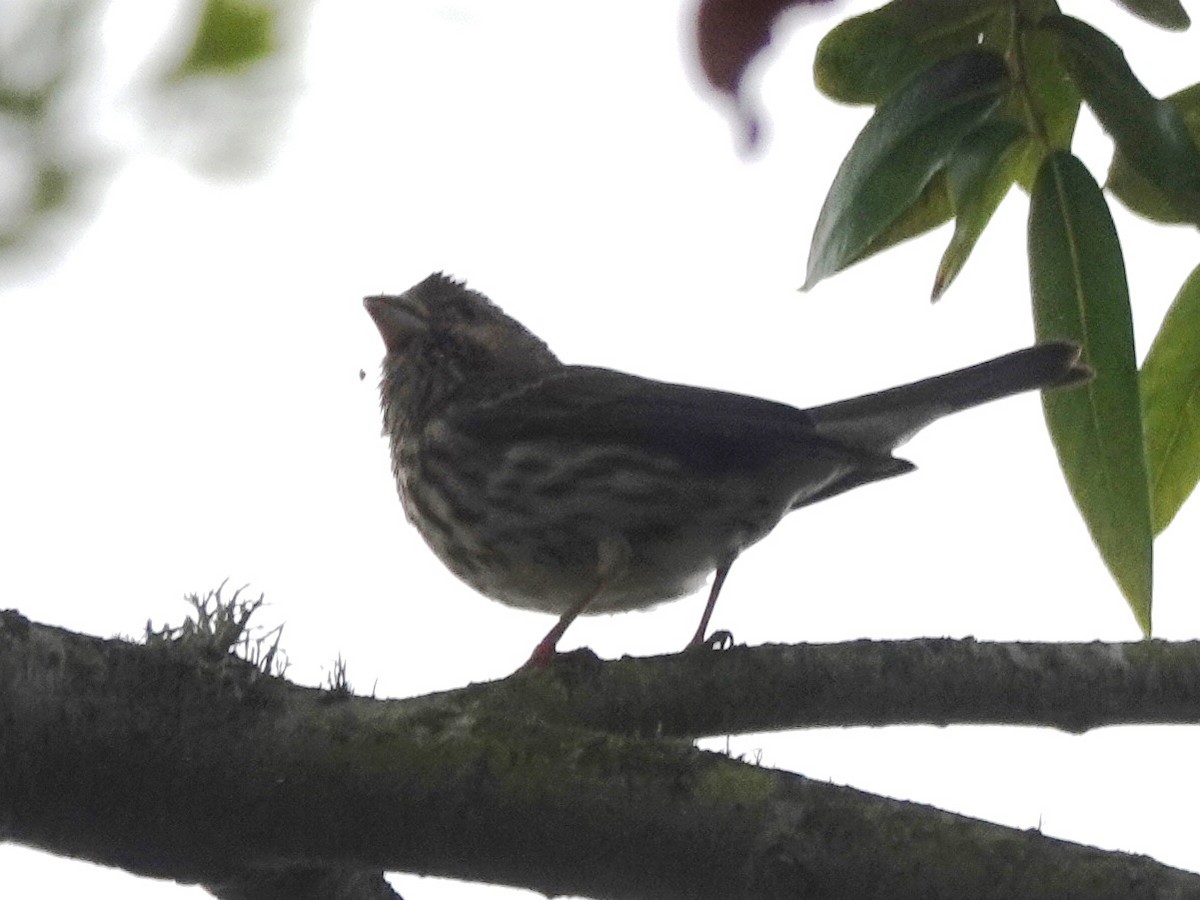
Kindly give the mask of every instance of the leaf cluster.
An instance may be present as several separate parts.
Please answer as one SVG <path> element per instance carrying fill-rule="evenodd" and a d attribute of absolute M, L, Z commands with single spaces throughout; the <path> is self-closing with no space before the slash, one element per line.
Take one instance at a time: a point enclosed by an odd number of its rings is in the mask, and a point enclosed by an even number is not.
<path fill-rule="evenodd" d="M 1096 545 L 1145 634 L 1151 632 L 1152 546 L 1200 479 L 1200 266 L 1187 278 L 1139 371 L 1122 250 L 1104 192 L 1070 147 L 1080 107 L 1086 103 L 1116 145 L 1107 190 L 1132 211 L 1160 222 L 1200 225 L 1200 84 L 1158 100 L 1141 84 L 1115 41 L 1080 19 L 1063 14 L 1054 0 L 896 0 L 838 25 L 821 41 L 813 67 L 817 87 L 834 100 L 876 107 L 834 177 L 813 233 L 805 288 L 888 247 L 954 219 L 954 230 L 934 276 L 932 296 L 936 301 L 952 284 L 999 204 L 1015 184 L 1029 192 L 1028 250 L 1033 316 L 1038 339 L 1078 342 L 1097 376 L 1084 388 L 1044 396 L 1045 417 L 1069 488 Z M 1163 28 L 1184 29 L 1191 23 L 1178 0 L 1119 0 L 1126 9 Z"/>

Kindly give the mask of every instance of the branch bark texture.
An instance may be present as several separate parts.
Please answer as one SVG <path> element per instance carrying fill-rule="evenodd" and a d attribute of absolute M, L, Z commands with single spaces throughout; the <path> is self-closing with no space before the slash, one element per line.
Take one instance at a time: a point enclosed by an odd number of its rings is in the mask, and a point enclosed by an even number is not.
<path fill-rule="evenodd" d="M 525 886 L 546 893 L 620 898 L 929 897 L 1200 897 L 1200 878 L 1141 858 L 1104 852 L 750 765 L 696 749 L 671 734 L 701 734 L 713 696 L 700 703 L 699 724 L 685 724 L 679 704 L 694 702 L 666 684 L 671 666 L 708 668 L 742 664 L 726 652 L 604 664 L 579 656 L 549 671 L 523 674 L 499 683 L 409 700 L 381 701 L 297 687 L 230 657 L 206 659 L 178 645 L 146 646 L 76 635 L 0 613 L 0 837 L 148 875 L 204 884 L 220 897 L 275 897 L 293 872 L 329 887 L 303 896 L 378 897 L 385 869 Z M 779 689 L 775 680 L 717 700 L 774 709 L 757 696 Z M 605 705 L 587 693 L 625 685 Z M 652 720 L 671 723 L 652 734 Z"/>

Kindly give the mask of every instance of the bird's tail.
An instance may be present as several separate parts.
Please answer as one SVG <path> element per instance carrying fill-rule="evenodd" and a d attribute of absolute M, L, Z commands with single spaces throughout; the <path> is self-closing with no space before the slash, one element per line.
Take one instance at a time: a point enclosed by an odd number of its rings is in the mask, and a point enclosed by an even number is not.
<path fill-rule="evenodd" d="M 1029 390 L 1080 384 L 1094 376 L 1092 370 L 1080 361 L 1080 347 L 1069 342 L 1046 342 L 974 366 L 879 392 L 807 410 L 818 433 L 854 446 L 879 452 L 887 452 L 904 443 L 924 427 L 942 416 L 1004 397 Z"/>

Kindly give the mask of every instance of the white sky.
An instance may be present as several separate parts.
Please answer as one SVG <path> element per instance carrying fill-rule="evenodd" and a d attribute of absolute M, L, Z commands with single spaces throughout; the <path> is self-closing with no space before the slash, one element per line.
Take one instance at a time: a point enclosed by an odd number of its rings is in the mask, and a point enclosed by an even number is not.
<path fill-rule="evenodd" d="M 140 634 L 146 620 L 178 622 L 188 612 L 179 597 L 229 581 L 267 594 L 264 625 L 283 621 L 292 679 L 319 684 L 340 652 L 356 690 L 400 697 L 502 676 L 521 664 L 552 620 L 486 602 L 447 573 L 403 520 L 380 435 L 375 382 L 382 346 L 359 300 L 368 293 L 400 291 L 438 268 L 465 278 L 548 341 L 563 359 L 813 405 L 979 361 L 1031 342 L 1022 194 L 1010 195 L 959 280 L 936 308 L 926 301 L 945 228 L 799 294 L 809 237 L 828 182 L 867 112 L 832 105 L 811 88 L 812 50 L 828 21 L 779 40 L 764 71 L 765 152 L 741 159 L 729 121 L 690 75 L 683 4 L 510 2 L 360 2 L 317 5 L 301 73 L 302 96 L 271 169 L 259 180 L 231 183 L 199 179 L 161 150 L 143 147 L 118 174 L 100 211 L 58 263 L 6 291 L 0 306 L 0 362 L 6 461 L 0 472 L 6 603 L 36 620 L 99 635 Z M 1035 397 L 1026 395 L 934 425 L 903 450 L 921 469 L 795 515 L 735 565 L 712 623 L 748 643 L 971 635 L 984 640 L 1133 640 L 1139 632 L 1093 549 L 1060 480 Z M 1200 872 L 1195 833 L 1177 822 L 1200 805 L 1198 728 L 1116 728 L 1076 737 L 1029 729 L 921 728 L 805 732 L 731 740 L 733 753 L 762 752 L 763 763 L 1097 846 L 1133 851 Z M 159 38 L 143 4 L 115 1 L 103 22 L 107 54 L 90 112 L 95 129 L 116 149 L 138 142 L 136 66 Z M 1193 232 L 1141 223 L 1116 208 L 1134 297 L 1139 352 L 1144 353 L 1169 300 L 1197 259 Z M 80 895 L 167 898 L 202 892 L 0 846 L 5 897 Z M 576 622 L 561 647 L 590 646 L 603 656 L 659 654 L 683 647 L 704 604 L 702 595 L 650 611 Z M 1122 41 L 1134 68 L 1158 95 L 1196 81 L 1196 36 L 1161 33 L 1106 4 L 1076 3 L 1073 10 Z M 1191 504 L 1157 545 L 1156 635 L 1196 637 L 1200 504 Z M 396 878 L 408 897 L 532 897 L 520 891 Z M 1081 155 L 1102 174 L 1108 146 L 1090 120 L 1081 127 Z"/>

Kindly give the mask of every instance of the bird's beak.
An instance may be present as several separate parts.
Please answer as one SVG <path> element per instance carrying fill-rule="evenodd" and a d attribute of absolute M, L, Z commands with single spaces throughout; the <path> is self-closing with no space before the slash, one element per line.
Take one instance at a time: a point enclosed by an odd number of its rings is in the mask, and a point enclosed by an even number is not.
<path fill-rule="evenodd" d="M 427 331 L 428 324 L 398 296 L 378 295 L 364 298 L 364 305 L 377 327 L 388 350 L 397 349 L 416 333 Z"/>

